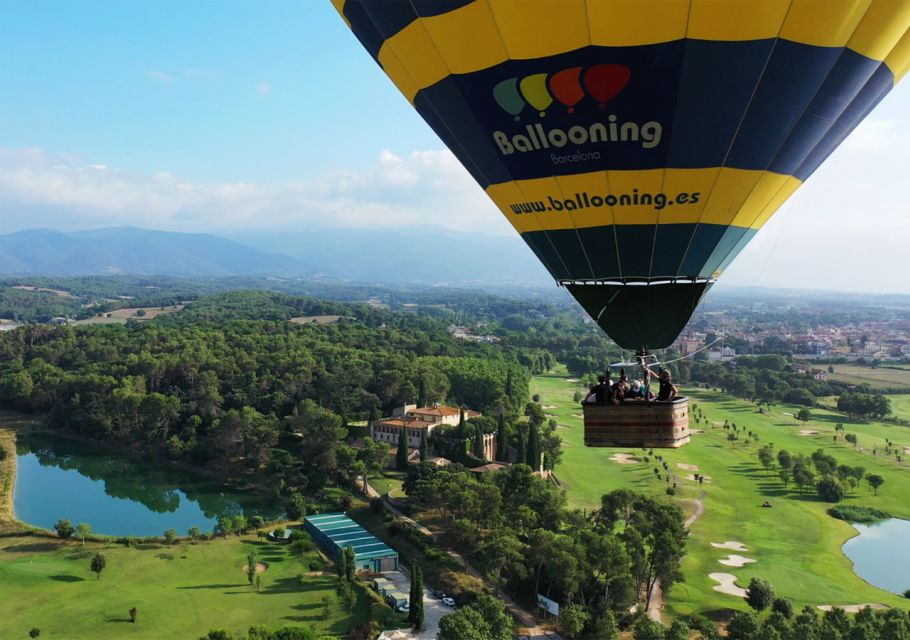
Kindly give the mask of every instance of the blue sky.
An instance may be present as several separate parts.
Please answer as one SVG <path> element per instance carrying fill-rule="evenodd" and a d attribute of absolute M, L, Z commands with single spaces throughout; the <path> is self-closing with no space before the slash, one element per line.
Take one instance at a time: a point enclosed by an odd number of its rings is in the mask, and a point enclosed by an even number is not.
<path fill-rule="evenodd" d="M 5 147 L 36 147 L 149 174 L 163 170 L 196 181 L 250 180 L 283 182 L 326 170 L 363 167 L 376 159 L 377 147 L 393 145 L 407 150 L 439 147 L 434 134 L 407 110 L 400 95 L 353 38 L 329 2 L 96 2 L 84 0 L 47 3 L 5 3 L 0 29 L 0 139 Z M 383 127 L 391 136 L 376 135 Z"/>
<path fill-rule="evenodd" d="M 36 226 L 68 230 L 127 224 L 164 230 L 242 234 L 246 229 L 303 230 L 317 226 L 370 228 L 430 225 L 502 235 L 513 233 L 507 223 L 355 40 L 327 0 L 244 2 L 57 1 L 5 3 L 0 28 L 0 234 Z M 890 277 L 910 240 L 910 189 L 906 178 L 910 147 L 910 81 L 899 86 L 766 226 L 723 276 L 724 283 L 910 292 L 910 280 Z"/>

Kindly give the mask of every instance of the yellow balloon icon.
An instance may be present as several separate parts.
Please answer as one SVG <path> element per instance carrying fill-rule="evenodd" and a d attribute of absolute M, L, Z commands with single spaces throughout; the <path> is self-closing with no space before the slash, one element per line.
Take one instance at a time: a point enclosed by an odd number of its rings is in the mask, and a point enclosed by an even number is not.
<path fill-rule="evenodd" d="M 521 93 L 525 100 L 534 108 L 538 111 L 542 118 L 545 114 L 545 110 L 552 104 L 553 99 L 547 88 L 547 74 L 541 73 L 527 76 L 521 80 L 519 85 Z"/>

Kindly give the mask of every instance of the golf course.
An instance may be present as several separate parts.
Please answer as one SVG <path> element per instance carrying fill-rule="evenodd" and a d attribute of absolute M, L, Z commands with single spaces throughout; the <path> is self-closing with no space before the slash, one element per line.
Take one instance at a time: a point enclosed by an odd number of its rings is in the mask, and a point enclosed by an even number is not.
<path fill-rule="evenodd" d="M 8 452 L 0 464 L 0 588 L 0 638 L 26 638 L 36 628 L 42 637 L 75 640 L 195 638 L 214 628 L 243 633 L 252 626 L 263 625 L 273 628 L 298 625 L 312 627 L 317 633 L 342 636 L 369 617 L 369 600 L 359 589 L 353 607 L 348 611 L 336 590 L 338 579 L 327 560 L 311 545 L 279 544 L 260 539 L 256 531 L 194 542 L 184 539 L 169 545 L 166 541 L 122 543 L 49 537 L 42 535 L 23 535 L 23 524 L 11 519 L 15 463 L 14 432 L 32 427 L 32 420 L 6 411 L 0 417 L 0 445 Z M 249 553 L 256 553 L 252 583 L 245 569 Z M 104 557 L 104 568 L 97 574 L 91 565 L 97 553 Z M 131 618 L 131 609 L 135 609 L 135 622 Z"/>
<path fill-rule="evenodd" d="M 564 445 L 563 458 L 555 473 L 566 488 L 570 505 L 589 510 L 598 508 L 602 494 L 623 487 L 663 496 L 672 482 L 677 484 L 673 499 L 691 516 L 699 500 L 704 510 L 691 525 L 688 551 L 682 567 L 686 579 L 667 594 L 664 612 L 672 616 L 698 612 L 719 617 L 748 607 L 742 597 L 714 590 L 726 581 L 730 592 L 746 586 L 753 575 L 770 581 L 778 595 L 791 599 L 796 607 L 876 603 L 907 608 L 908 600 L 870 585 L 857 576 L 840 547 L 857 532 L 850 524 L 826 514 L 830 504 L 820 500 L 813 486 L 801 494 L 792 482 L 785 488 L 774 465 L 766 470 L 759 461 L 758 450 L 771 443 L 775 450 L 808 455 L 820 448 L 840 464 L 865 467 L 866 474 L 879 474 L 885 480 L 875 496 L 864 480 L 840 504 L 874 507 L 901 518 L 910 518 L 910 463 L 883 454 L 887 438 L 903 449 L 910 444 L 910 429 L 883 424 L 858 422 L 836 413 L 813 408 L 810 421 L 803 423 L 794 419 L 799 407 L 773 405 L 771 413 L 759 413 L 756 406 L 716 391 L 681 389 L 690 399 L 691 443 L 676 450 L 596 449 L 584 447 L 580 406 L 572 397 L 582 384 L 558 370 L 532 379 L 531 394 L 538 394 L 548 416 L 556 420 Z M 857 438 L 856 447 L 835 436 L 838 423 Z M 731 443 L 724 422 L 738 426 L 739 439 Z M 694 480 L 695 474 L 708 476 L 702 484 Z M 696 423 L 696 407 L 704 417 Z M 671 472 L 670 484 L 664 478 Z"/>

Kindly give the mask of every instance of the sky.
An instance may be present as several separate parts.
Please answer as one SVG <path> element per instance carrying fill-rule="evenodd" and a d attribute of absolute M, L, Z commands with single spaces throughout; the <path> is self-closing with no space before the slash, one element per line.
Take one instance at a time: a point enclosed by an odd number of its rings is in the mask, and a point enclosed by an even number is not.
<path fill-rule="evenodd" d="M 39 227 L 65 231 L 123 225 L 174 231 L 241 234 L 246 230 L 304 230 L 316 227 L 357 228 L 440 226 L 456 230 L 501 235 L 515 232 L 353 37 L 328 0 L 261 1 L 135 2 L 58 0 L 52 3 L 6 3 L 0 27 L 0 234 Z M 910 81 L 898 86 L 745 248 L 721 279 L 724 284 L 910 293 L 910 278 L 903 278 L 899 267 L 910 237 Z"/>

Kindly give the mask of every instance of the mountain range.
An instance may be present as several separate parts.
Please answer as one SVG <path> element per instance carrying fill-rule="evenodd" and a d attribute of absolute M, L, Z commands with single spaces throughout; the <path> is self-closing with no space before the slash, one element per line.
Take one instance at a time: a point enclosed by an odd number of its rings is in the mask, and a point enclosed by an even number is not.
<path fill-rule="evenodd" d="M 44 229 L 30 229 L 0 236 L 0 275 L 66 276 L 128 274 L 191 277 L 219 277 L 253 275 L 296 277 L 318 276 L 369 283 L 390 282 L 401 283 L 463 285 L 497 284 L 531 286 L 549 285 L 553 282 L 521 239 L 470 233 L 427 227 L 404 230 L 317 230 L 310 232 L 253 232 L 222 236 L 210 234 L 167 232 L 128 227 L 116 227 L 84 231 L 66 232 Z"/>

